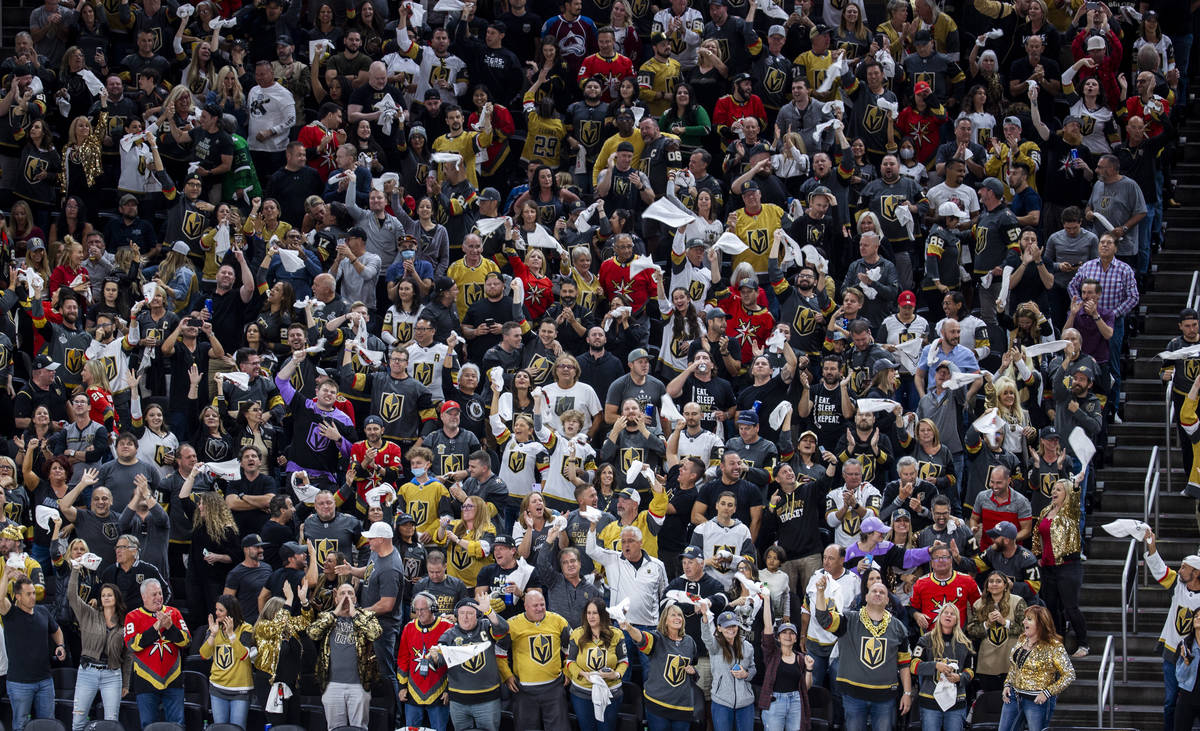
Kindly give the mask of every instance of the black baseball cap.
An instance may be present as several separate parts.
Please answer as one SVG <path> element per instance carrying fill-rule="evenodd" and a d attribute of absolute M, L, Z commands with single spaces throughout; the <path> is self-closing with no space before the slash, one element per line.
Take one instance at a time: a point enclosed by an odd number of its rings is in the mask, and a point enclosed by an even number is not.
<path fill-rule="evenodd" d="M 1188 320 L 1200 319 L 1200 315 L 1195 308 L 1189 308 L 1181 309 L 1178 320 L 1181 322 Z"/>
<path fill-rule="evenodd" d="M 243 538 L 241 544 L 243 548 L 258 547 L 264 547 L 270 545 L 264 542 L 263 542 L 260 535 L 256 533 L 247 535 Z"/>

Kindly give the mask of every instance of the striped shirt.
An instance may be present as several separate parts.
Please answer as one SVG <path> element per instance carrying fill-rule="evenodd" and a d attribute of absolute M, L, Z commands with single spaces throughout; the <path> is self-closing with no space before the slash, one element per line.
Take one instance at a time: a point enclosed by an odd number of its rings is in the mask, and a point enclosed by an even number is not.
<path fill-rule="evenodd" d="M 1080 298 L 1080 287 L 1085 280 L 1092 279 L 1099 281 L 1101 290 L 1098 301 L 1099 307 L 1112 310 L 1115 316 L 1120 318 L 1132 311 L 1139 301 L 1139 294 L 1134 272 L 1130 266 L 1124 262 L 1114 258 L 1106 269 L 1098 258 L 1082 263 L 1068 286 L 1071 297 Z"/>

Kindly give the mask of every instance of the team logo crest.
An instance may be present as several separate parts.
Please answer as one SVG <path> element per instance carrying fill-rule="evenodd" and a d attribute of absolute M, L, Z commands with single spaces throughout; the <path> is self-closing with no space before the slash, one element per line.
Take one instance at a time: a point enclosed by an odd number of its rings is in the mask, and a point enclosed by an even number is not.
<path fill-rule="evenodd" d="M 867 669 L 875 669 L 881 667 L 885 661 L 886 655 L 887 640 L 883 638 L 873 637 L 862 637 L 860 645 L 860 660 Z"/>
<path fill-rule="evenodd" d="M 218 645 L 215 650 L 213 662 L 215 667 L 220 670 L 230 670 L 233 666 L 233 658 L 232 647 L 229 645 Z"/>
<path fill-rule="evenodd" d="M 593 120 L 584 120 L 580 122 L 580 142 L 585 146 L 592 146 L 598 143 L 601 125 L 601 122 Z"/>
<path fill-rule="evenodd" d="M 842 524 L 843 531 L 850 535 L 854 535 L 858 534 L 861 523 L 862 517 L 852 511 L 847 511 L 846 515 L 843 519 Z"/>
<path fill-rule="evenodd" d="M 687 677 L 686 669 L 690 664 L 690 658 L 675 654 L 669 654 L 664 669 L 664 678 L 668 684 L 674 687 L 679 687 L 684 683 Z"/>
<path fill-rule="evenodd" d="M 626 448 L 621 451 L 621 465 L 620 469 L 622 474 L 629 469 L 629 467 L 635 460 L 644 462 L 644 449 L 640 448 Z"/>
<path fill-rule="evenodd" d="M 996 646 L 1003 646 L 1007 641 L 1009 636 L 1008 629 L 1003 625 L 994 625 L 988 627 L 987 636 L 989 642 Z"/>
<path fill-rule="evenodd" d="M 785 79 L 785 75 L 778 68 L 772 67 L 767 69 L 766 75 L 763 81 L 763 86 L 768 92 L 777 94 L 783 91 Z"/>
<path fill-rule="evenodd" d="M 881 197 L 881 212 L 885 219 L 892 221 L 896 221 L 896 208 L 900 205 L 906 204 L 907 200 L 904 196 L 886 195 Z"/>
<path fill-rule="evenodd" d="M 976 254 L 982 253 L 986 247 L 987 241 L 987 235 L 988 231 L 987 227 L 976 226 L 975 231 L 975 250 Z"/>
<path fill-rule="evenodd" d="M 575 396 L 559 396 L 556 400 L 554 409 L 554 413 L 560 416 L 567 411 L 575 408 Z"/>
<path fill-rule="evenodd" d="M 322 564 L 329 555 L 338 551 L 339 543 L 338 539 L 324 538 L 314 540 L 316 551 L 317 563 Z"/>
<path fill-rule="evenodd" d="M 525 469 L 527 460 L 526 454 L 518 449 L 514 449 L 510 454 L 508 460 L 508 465 L 511 472 L 515 473 L 519 473 Z"/>
<path fill-rule="evenodd" d="M 67 370 L 73 373 L 77 373 L 81 372 L 85 361 L 84 350 L 73 348 L 66 349 L 66 355 L 64 364 Z"/>
<path fill-rule="evenodd" d="M 547 665 L 553 660 L 553 639 L 548 635 L 540 634 L 529 637 L 530 655 L 532 660 L 542 665 Z"/>
<path fill-rule="evenodd" d="M 423 525 L 428 521 L 429 504 L 423 501 L 412 502 L 408 507 L 410 508 L 412 517 L 417 525 Z"/>
<path fill-rule="evenodd" d="M 416 380 L 426 386 L 430 386 L 432 384 L 434 368 L 434 364 L 430 363 L 415 363 L 413 375 Z"/>
<path fill-rule="evenodd" d="M 869 132 L 875 133 L 882 130 L 886 119 L 884 110 L 872 104 L 865 111 L 863 119 L 863 126 Z"/>
<path fill-rule="evenodd" d="M 394 422 L 400 417 L 403 410 L 404 395 L 395 393 L 386 393 L 382 395 L 380 406 L 380 416 L 385 422 L 390 423 Z"/>
<path fill-rule="evenodd" d="M 1181 637 L 1185 637 L 1192 632 L 1194 617 L 1193 611 L 1180 605 L 1175 615 L 1174 622 L 1176 631 Z"/>
<path fill-rule="evenodd" d="M 583 664 L 590 670 L 596 672 L 604 670 L 606 666 L 606 652 L 601 648 L 592 646 L 587 648 L 583 658 Z"/>
<path fill-rule="evenodd" d="M 793 329 L 800 335 L 808 335 L 814 333 L 816 326 L 815 315 L 815 311 L 806 307 L 798 307 L 793 320 Z"/>
<path fill-rule="evenodd" d="M 438 81 L 450 82 L 450 71 L 449 67 L 442 65 L 431 67 L 429 75 L 429 82 L 431 87 L 435 87 Z"/>
<path fill-rule="evenodd" d="M 464 299 L 464 303 L 469 306 L 480 299 L 483 293 L 483 285 L 478 283 L 467 283 L 462 286 L 462 295 Z"/>
<path fill-rule="evenodd" d="M 185 212 L 182 221 L 182 232 L 188 238 L 193 240 L 199 238 L 204 228 L 205 217 L 197 211 L 190 210 Z"/>
<path fill-rule="evenodd" d="M 1200 374 L 1200 359 L 1189 359 L 1185 361 L 1185 374 L 1188 379 L 1194 381 Z"/>
<path fill-rule="evenodd" d="M 768 238 L 766 229 L 755 229 L 747 232 L 747 243 L 750 250 L 757 255 L 762 255 L 766 253 L 768 249 Z"/>
<path fill-rule="evenodd" d="M 572 465 L 575 467 L 577 476 L 582 469 L 582 461 L 580 458 L 572 457 L 566 457 L 563 459 L 561 473 L 563 477 L 569 479 L 569 469 Z"/>
<path fill-rule="evenodd" d="M 450 455 L 445 455 L 441 457 L 441 474 L 445 475 L 454 472 L 465 470 L 463 454 L 452 454 Z"/>
<path fill-rule="evenodd" d="M 704 296 L 706 287 L 704 281 L 697 279 L 692 279 L 688 284 L 688 297 L 694 301 L 700 301 Z"/>
<path fill-rule="evenodd" d="M 461 572 L 467 570 L 471 563 L 471 559 L 466 550 L 456 545 L 452 549 L 450 555 L 450 562 L 452 567 Z"/>
<path fill-rule="evenodd" d="M 477 673 L 485 667 L 486 652 L 481 652 L 463 663 L 461 667 L 468 672 L 473 673 Z"/>

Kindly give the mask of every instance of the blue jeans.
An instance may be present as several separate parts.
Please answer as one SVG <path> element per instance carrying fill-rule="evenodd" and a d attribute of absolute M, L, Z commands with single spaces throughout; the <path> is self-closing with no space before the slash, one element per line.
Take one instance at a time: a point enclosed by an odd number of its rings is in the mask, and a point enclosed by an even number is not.
<path fill-rule="evenodd" d="M 761 715 L 765 731 L 800 731 L 802 724 L 802 697 L 799 691 L 785 693 L 773 693 L 772 705 Z"/>
<path fill-rule="evenodd" d="M 22 731 L 28 717 L 33 718 L 54 718 L 54 685 L 51 677 L 35 683 L 24 683 L 8 680 L 7 689 L 11 702 L 13 714 L 12 726 L 14 731 Z"/>
<path fill-rule="evenodd" d="M 89 713 L 97 692 L 101 693 L 105 720 L 118 720 L 121 700 L 122 682 L 121 669 L 103 670 L 91 667 L 80 667 L 77 674 L 74 696 L 72 723 L 72 731 L 79 731 L 87 725 Z"/>
<path fill-rule="evenodd" d="M 1164 729 L 1174 729 L 1174 719 L 1178 693 L 1178 684 L 1176 676 L 1176 666 L 1174 661 L 1163 660 L 1164 702 Z"/>
<path fill-rule="evenodd" d="M 921 727 L 922 731 L 963 731 L 966 715 L 966 708 L 954 709 L 944 712 L 938 709 L 923 708 L 920 708 Z"/>
<path fill-rule="evenodd" d="M 656 715 L 650 712 L 645 712 L 645 719 L 648 731 L 689 731 L 690 725 L 689 721 L 672 720 L 667 718 Z"/>
<path fill-rule="evenodd" d="M 855 698 L 851 696 L 843 695 L 842 700 L 845 715 L 844 730 L 850 731 L 891 731 L 895 720 L 896 712 L 896 702 L 892 699 L 885 701 L 869 701 Z"/>
<path fill-rule="evenodd" d="M 713 702 L 710 707 L 714 729 L 741 731 L 754 731 L 754 716 L 755 704 L 752 704 L 736 709 Z"/>
<path fill-rule="evenodd" d="M 441 731 L 446 731 L 449 718 L 449 707 L 443 704 L 440 699 L 429 705 L 421 705 L 410 702 L 403 703 L 404 715 L 405 725 L 421 727 L 428 718 L 428 727 Z"/>
<path fill-rule="evenodd" d="M 844 715 L 841 695 L 836 680 L 839 663 L 839 659 L 831 660 L 816 653 L 809 653 L 814 661 L 812 672 L 814 686 L 819 685 L 830 690 L 832 698 L 834 720 L 835 724 L 841 724 Z"/>
<path fill-rule="evenodd" d="M 232 700 L 228 700 L 218 697 L 214 694 L 210 696 L 210 702 L 214 724 L 230 723 L 246 729 L 246 722 L 250 706 L 250 695 L 246 693 L 244 697 Z"/>
<path fill-rule="evenodd" d="M 1027 729 L 1044 729 L 1048 726 L 1057 700 L 1053 696 L 1044 704 L 1037 704 L 1032 696 L 1021 695 L 1014 692 L 1012 700 L 1003 704 L 1001 717 L 999 725 L 999 731 L 1017 731 L 1022 727 L 1022 721 Z"/>
<path fill-rule="evenodd" d="M 642 680 L 642 669 L 644 664 L 636 643 L 626 634 L 625 639 L 628 661 L 627 668 L 622 679 L 626 681 L 636 682 L 640 684 Z M 634 626 L 643 633 L 656 630 L 656 626 L 646 625 L 635 625 Z M 636 677 L 634 674 L 636 670 Z"/>
<path fill-rule="evenodd" d="M 1117 317 L 1114 321 L 1112 337 L 1108 340 L 1109 350 L 1109 359 L 1108 364 L 1112 380 L 1111 398 L 1113 402 L 1112 407 L 1114 411 L 1119 405 L 1119 399 L 1121 391 L 1121 350 L 1123 346 L 1125 327 L 1125 317 Z"/>
<path fill-rule="evenodd" d="M 615 692 L 611 701 L 605 710 L 603 721 L 596 721 L 594 711 L 590 697 L 585 698 L 573 692 L 568 691 L 568 696 L 581 731 L 615 731 L 617 727 L 619 709 L 621 704 L 621 693 L 619 689 Z"/>
<path fill-rule="evenodd" d="M 498 698 L 490 701 L 469 704 L 457 702 L 452 700 L 449 706 L 450 717 L 455 729 L 466 729 L 475 728 L 484 731 L 498 731 L 501 723 L 501 702 Z"/>
<path fill-rule="evenodd" d="M 1179 82 L 1176 99 L 1188 100 L 1188 74 L 1193 36 L 1192 31 L 1185 34 L 1168 34 L 1174 47 L 1176 65 L 1179 70 Z M 1191 27 L 1186 30 L 1191 31 Z"/>
<path fill-rule="evenodd" d="M 182 725 L 184 721 L 184 691 L 182 687 L 171 687 L 163 690 L 142 692 L 137 695 L 137 702 L 140 720 L 143 728 L 148 725 L 160 721 L 168 721 Z"/>

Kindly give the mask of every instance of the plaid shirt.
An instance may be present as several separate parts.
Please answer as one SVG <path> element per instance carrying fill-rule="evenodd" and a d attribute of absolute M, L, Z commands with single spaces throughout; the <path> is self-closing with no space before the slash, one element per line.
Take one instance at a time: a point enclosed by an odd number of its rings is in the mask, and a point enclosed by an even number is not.
<path fill-rule="evenodd" d="M 1124 317 L 1136 306 L 1139 300 L 1139 295 L 1134 272 L 1129 265 L 1114 258 L 1106 270 L 1102 265 L 1099 258 L 1082 263 L 1068 286 L 1071 297 L 1080 298 L 1080 287 L 1085 280 L 1094 279 L 1100 282 L 1101 288 L 1098 303 L 1099 307 L 1111 310 L 1117 318 Z"/>

